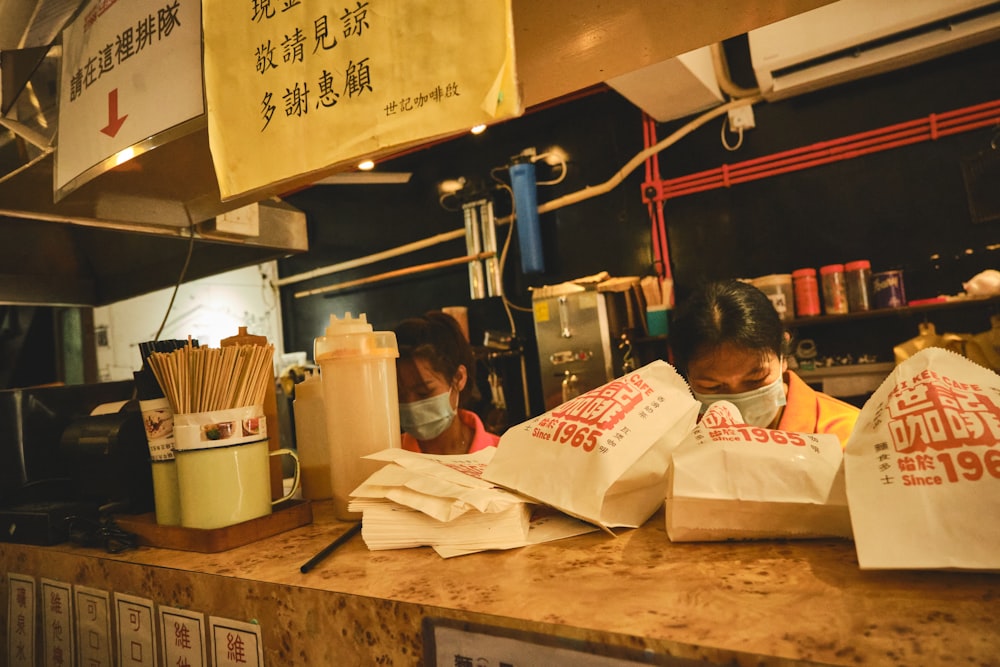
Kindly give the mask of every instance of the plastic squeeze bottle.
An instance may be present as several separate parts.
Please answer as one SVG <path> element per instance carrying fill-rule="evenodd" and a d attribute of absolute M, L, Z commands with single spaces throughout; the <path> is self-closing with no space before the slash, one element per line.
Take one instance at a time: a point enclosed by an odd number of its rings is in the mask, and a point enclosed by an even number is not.
<path fill-rule="evenodd" d="M 324 500 L 333 497 L 330 460 L 331 453 L 328 445 L 327 428 L 321 376 L 317 373 L 309 376 L 295 386 L 295 398 L 293 403 L 296 443 L 301 469 L 301 485 L 303 497 L 310 500 Z"/>
<path fill-rule="evenodd" d="M 314 359 L 320 365 L 330 454 L 331 482 L 336 518 L 343 520 L 359 520 L 362 514 L 348 512 L 349 494 L 384 464 L 380 462 L 364 460 L 360 457 L 388 448 L 401 447 L 395 359 L 399 356 L 395 336 L 391 331 L 374 332 L 364 313 L 354 319 L 348 311 L 341 320 L 332 314 L 324 336 L 314 339 Z"/>

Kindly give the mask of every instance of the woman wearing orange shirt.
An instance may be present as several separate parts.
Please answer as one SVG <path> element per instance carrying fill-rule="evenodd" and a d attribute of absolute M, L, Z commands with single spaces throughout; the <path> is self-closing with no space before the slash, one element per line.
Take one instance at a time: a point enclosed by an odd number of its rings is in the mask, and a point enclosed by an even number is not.
<path fill-rule="evenodd" d="M 670 342 L 676 367 L 686 377 L 694 395 L 703 404 L 703 411 L 714 401 L 726 400 L 737 406 L 747 424 L 793 432 L 834 433 L 845 446 L 860 411 L 856 407 L 813 389 L 787 367 L 787 347 L 789 338 L 769 298 L 754 286 L 734 280 L 711 283 L 694 292 L 678 309 L 671 325 Z"/>

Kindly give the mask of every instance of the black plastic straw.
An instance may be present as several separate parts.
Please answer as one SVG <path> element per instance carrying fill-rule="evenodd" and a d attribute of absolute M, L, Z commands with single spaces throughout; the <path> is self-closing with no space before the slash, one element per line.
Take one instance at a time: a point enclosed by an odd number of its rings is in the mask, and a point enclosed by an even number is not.
<path fill-rule="evenodd" d="M 304 574 L 308 572 L 332 552 L 341 546 L 361 530 L 362 525 L 360 521 L 353 525 L 335 540 L 330 544 L 319 552 L 307 562 L 300 567 L 300 572 Z"/>

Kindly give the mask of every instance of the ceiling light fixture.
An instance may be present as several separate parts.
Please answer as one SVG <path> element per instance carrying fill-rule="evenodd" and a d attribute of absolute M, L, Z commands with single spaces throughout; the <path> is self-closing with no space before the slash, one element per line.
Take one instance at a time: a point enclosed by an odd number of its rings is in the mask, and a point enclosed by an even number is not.
<path fill-rule="evenodd" d="M 465 187 L 466 182 L 466 178 L 459 178 L 455 179 L 451 179 L 440 182 L 437 187 L 438 191 L 440 195 L 446 195 L 453 194 L 461 190 Z"/>
<path fill-rule="evenodd" d="M 362 171 L 370 171 L 374 169 L 375 163 L 371 160 L 364 160 L 357 165 L 357 168 Z"/>
<path fill-rule="evenodd" d="M 484 124 L 479 124 L 474 126 L 470 130 L 473 135 L 478 135 L 484 132 L 487 126 Z"/>
<path fill-rule="evenodd" d="M 561 164 L 565 164 L 568 160 L 568 156 L 564 149 L 558 146 L 553 146 L 547 150 L 540 156 L 544 162 L 550 166 L 556 166 Z"/>

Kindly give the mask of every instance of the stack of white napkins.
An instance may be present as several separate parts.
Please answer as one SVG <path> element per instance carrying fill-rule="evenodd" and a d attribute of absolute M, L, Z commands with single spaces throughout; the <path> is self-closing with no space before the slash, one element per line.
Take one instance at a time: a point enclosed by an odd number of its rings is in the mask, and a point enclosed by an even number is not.
<path fill-rule="evenodd" d="M 508 549 L 585 533 L 597 529 L 593 526 L 553 511 L 540 512 L 531 499 L 497 487 L 481 478 L 481 473 L 492 458 L 495 448 L 488 448 L 469 455 L 439 456 L 415 453 L 397 449 L 388 449 L 365 457 L 388 462 L 385 466 L 371 476 L 351 494 L 350 511 L 362 513 L 362 537 L 370 550 L 379 550 L 431 546 L 443 558 L 494 549 Z"/>

